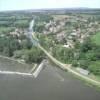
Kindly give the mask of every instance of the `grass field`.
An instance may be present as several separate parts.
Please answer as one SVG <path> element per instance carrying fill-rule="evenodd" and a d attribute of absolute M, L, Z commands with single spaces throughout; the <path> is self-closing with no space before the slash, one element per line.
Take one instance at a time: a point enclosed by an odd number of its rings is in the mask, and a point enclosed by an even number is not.
<path fill-rule="evenodd" d="M 100 45 L 100 32 L 96 33 L 92 38 L 93 42 L 97 44 L 98 45 Z"/>

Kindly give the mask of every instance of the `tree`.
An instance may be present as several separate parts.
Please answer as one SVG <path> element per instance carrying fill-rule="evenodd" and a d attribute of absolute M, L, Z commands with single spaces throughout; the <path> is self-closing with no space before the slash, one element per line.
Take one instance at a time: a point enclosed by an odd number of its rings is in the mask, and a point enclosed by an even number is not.
<path fill-rule="evenodd" d="M 21 44 L 21 48 L 24 49 L 31 49 L 32 48 L 32 44 L 29 39 L 25 39 L 23 40 L 22 40 Z"/>
<path fill-rule="evenodd" d="M 14 25 L 19 28 L 27 28 L 29 25 L 29 21 L 27 20 L 18 20 L 14 22 Z"/>
<path fill-rule="evenodd" d="M 73 68 L 74 67 L 78 67 L 79 65 L 77 60 L 73 60 L 72 63 Z"/>
<path fill-rule="evenodd" d="M 27 50 L 25 53 L 25 58 L 24 58 L 26 62 L 30 63 L 34 62 L 37 63 L 41 62 L 41 61 L 44 57 L 44 53 L 38 48 L 37 47 L 33 47 L 31 50 Z"/>
<path fill-rule="evenodd" d="M 41 33 L 42 33 L 45 27 L 45 25 L 43 24 L 35 24 L 34 29 L 34 31 Z"/>
<path fill-rule="evenodd" d="M 84 69 L 88 69 L 89 61 L 87 60 L 79 60 L 79 67 L 83 68 Z"/>
<path fill-rule="evenodd" d="M 81 52 L 88 52 L 89 50 L 93 50 L 91 49 L 95 46 L 94 42 L 93 44 L 90 38 L 87 38 L 81 46 L 80 48 Z"/>
<path fill-rule="evenodd" d="M 3 54 L 9 56 L 13 56 L 13 52 L 16 50 L 20 49 L 20 45 L 18 41 L 15 39 L 11 37 L 7 37 L 6 39 L 6 37 L 2 37 L 1 39 L 0 37 L 0 44 L 1 42 L 0 47 L 2 47 L 2 49 L 0 49 L 0 52 L 3 52 Z"/>
<path fill-rule="evenodd" d="M 69 49 L 62 47 L 57 46 L 55 47 L 54 47 L 52 51 L 53 51 L 53 56 L 56 57 L 56 58 L 64 63 L 71 63 L 74 58 L 74 54 L 73 49 L 67 48 Z"/>
<path fill-rule="evenodd" d="M 95 61 L 97 62 L 92 62 L 88 68 L 92 73 L 96 75 L 100 75 L 100 61 Z"/>

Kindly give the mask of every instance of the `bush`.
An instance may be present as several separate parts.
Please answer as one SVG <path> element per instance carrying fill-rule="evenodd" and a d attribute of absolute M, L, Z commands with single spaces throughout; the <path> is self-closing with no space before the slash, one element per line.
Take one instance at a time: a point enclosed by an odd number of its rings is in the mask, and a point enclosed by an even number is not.
<path fill-rule="evenodd" d="M 88 68 L 90 71 L 91 72 L 96 75 L 100 75 L 100 61 L 94 61 L 96 62 L 92 62 Z"/>
<path fill-rule="evenodd" d="M 44 53 L 38 48 L 37 47 L 33 47 L 31 50 L 27 50 L 25 53 L 25 57 L 24 55 L 25 58 L 24 58 L 27 63 L 32 63 L 33 62 L 37 63 L 41 62 L 41 61 L 44 57 Z"/>
<path fill-rule="evenodd" d="M 94 42 L 93 44 L 90 38 L 87 38 L 81 46 L 80 49 L 80 51 L 85 53 L 89 51 L 90 50 L 92 50 L 95 46 Z"/>
<path fill-rule="evenodd" d="M 18 50 L 14 51 L 14 57 L 17 58 L 22 58 L 23 53 L 24 55 L 24 50 Z"/>
<path fill-rule="evenodd" d="M 57 46 L 55 48 L 54 47 L 52 51 L 54 52 L 52 52 L 54 57 L 56 57 L 56 58 L 64 63 L 71 63 L 72 62 L 74 58 L 74 54 L 73 49 L 68 48 L 68 49 L 63 47 Z"/>
<path fill-rule="evenodd" d="M 87 60 L 80 60 L 79 63 L 79 67 L 84 68 L 82 69 L 87 69 L 89 65 L 89 61 Z"/>
<path fill-rule="evenodd" d="M 73 60 L 72 63 L 73 68 L 74 67 L 78 67 L 79 65 L 77 60 Z"/>

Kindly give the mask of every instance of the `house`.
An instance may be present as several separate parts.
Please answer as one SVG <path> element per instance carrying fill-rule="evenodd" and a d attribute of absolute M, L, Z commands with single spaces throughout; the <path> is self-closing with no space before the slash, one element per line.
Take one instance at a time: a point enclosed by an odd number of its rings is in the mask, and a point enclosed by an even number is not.
<path fill-rule="evenodd" d="M 71 35 L 73 36 L 77 36 L 77 33 L 76 32 L 72 32 Z"/>
<path fill-rule="evenodd" d="M 5 34 L 0 34 L 0 37 L 5 37 Z"/>
<path fill-rule="evenodd" d="M 68 48 L 70 48 L 70 45 L 63 45 L 63 47 Z"/>
<path fill-rule="evenodd" d="M 57 34 L 57 39 L 58 41 L 62 41 L 65 37 L 65 33 L 64 32 L 60 32 L 62 33 Z"/>

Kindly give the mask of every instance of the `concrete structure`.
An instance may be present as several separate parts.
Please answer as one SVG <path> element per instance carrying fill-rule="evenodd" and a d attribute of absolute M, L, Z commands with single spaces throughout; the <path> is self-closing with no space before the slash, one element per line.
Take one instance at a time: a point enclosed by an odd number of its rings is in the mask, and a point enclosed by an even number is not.
<path fill-rule="evenodd" d="M 80 73 L 84 75 L 88 75 L 89 73 L 89 71 L 78 67 L 78 68 L 75 69 L 80 72 Z"/>

